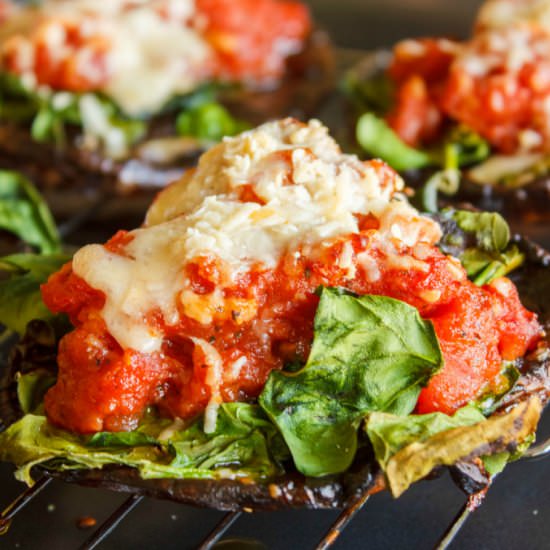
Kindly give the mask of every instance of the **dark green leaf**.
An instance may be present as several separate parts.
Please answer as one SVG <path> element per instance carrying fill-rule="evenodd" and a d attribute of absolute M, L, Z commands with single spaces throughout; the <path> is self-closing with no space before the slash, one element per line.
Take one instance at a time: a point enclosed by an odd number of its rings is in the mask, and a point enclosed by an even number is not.
<path fill-rule="evenodd" d="M 151 445 L 155 445 L 158 443 L 155 438 L 139 431 L 133 431 L 131 432 L 99 432 L 90 437 L 86 444 L 88 447 L 107 448 L 112 448 L 133 447 Z"/>
<path fill-rule="evenodd" d="M 510 233 L 508 225 L 499 213 L 475 212 L 460 210 L 447 209 L 442 211 L 438 218 L 443 229 L 443 236 L 439 244 L 443 252 L 456 256 L 460 259 L 467 272 L 470 279 L 478 285 L 484 285 L 499 277 L 504 276 L 523 264 L 524 256 L 516 245 L 509 245 Z"/>
<path fill-rule="evenodd" d="M 311 354 L 304 368 L 296 373 L 272 372 L 259 399 L 260 404 L 280 429 L 291 451 L 297 468 L 305 474 L 317 476 L 344 471 L 353 460 L 357 444 L 357 428 L 365 413 L 372 411 L 388 411 L 406 415 L 414 408 L 420 389 L 442 365 L 442 355 L 431 323 L 422 320 L 415 309 L 405 303 L 382 296 L 365 296 L 357 298 L 334 289 L 323 289 L 314 324 L 315 334 Z"/>
<path fill-rule="evenodd" d="M 478 247 L 488 252 L 499 252 L 504 250 L 508 244 L 510 239 L 510 233 L 509 226 L 501 215 L 495 212 L 475 212 L 463 210 L 458 210 L 453 213 L 453 217 L 459 226 L 463 231 L 475 234 L 477 241 Z"/>
<path fill-rule="evenodd" d="M 0 280 L 0 323 L 20 334 L 24 333 L 28 322 L 34 319 L 49 319 L 54 316 L 43 303 L 40 291 L 40 285 L 46 281 L 50 274 L 58 270 L 71 257 L 61 254 L 40 255 L 26 254 L 18 254 L 0 258 L 0 271 L 4 272 L 7 278 Z"/>
<path fill-rule="evenodd" d="M 36 247 L 43 253 L 53 253 L 60 251 L 60 238 L 49 208 L 39 193 L 27 179 L 15 172 L 0 170 L 0 228 L 13 233 L 29 244 Z"/>
<path fill-rule="evenodd" d="M 392 106 L 394 94 L 394 82 L 384 73 L 378 74 L 370 78 L 365 79 L 358 75 L 353 71 L 349 71 L 342 83 L 342 87 L 344 92 L 353 102 L 360 112 L 369 111 L 381 116 L 387 113 Z"/>
<path fill-rule="evenodd" d="M 276 428 L 265 414 L 258 406 L 241 403 L 229 403 L 219 406 L 215 432 L 208 434 L 204 433 L 202 417 L 186 430 L 176 432 L 169 440 L 171 446 L 175 453 L 175 458 L 171 465 L 175 467 L 206 469 L 210 470 L 220 468 L 246 469 L 264 476 L 271 476 L 281 472 L 278 462 L 288 457 L 288 451 Z"/>
<path fill-rule="evenodd" d="M 215 102 L 220 91 L 226 88 L 232 87 L 233 86 L 216 83 L 210 83 L 199 87 L 191 92 L 186 94 L 176 96 L 170 99 L 163 108 L 161 112 L 175 112 L 185 110 L 193 110 L 203 104 Z"/>
<path fill-rule="evenodd" d="M 449 135 L 444 141 L 442 159 L 442 164 L 445 169 L 451 169 L 455 170 L 461 167 L 468 166 L 485 160 L 491 152 L 489 143 L 476 133 L 464 126 L 457 126 L 451 131 Z"/>

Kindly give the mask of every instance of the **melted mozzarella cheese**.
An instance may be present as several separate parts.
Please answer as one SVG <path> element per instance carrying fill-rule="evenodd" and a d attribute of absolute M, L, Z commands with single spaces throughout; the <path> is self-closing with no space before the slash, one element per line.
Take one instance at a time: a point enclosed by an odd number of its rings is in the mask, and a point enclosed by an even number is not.
<path fill-rule="evenodd" d="M 187 92 L 198 85 L 202 75 L 201 67 L 211 54 L 210 48 L 197 32 L 183 26 L 177 21 L 165 20 L 159 15 L 146 9 L 139 9 L 120 16 L 112 26 L 112 49 L 110 57 L 111 76 L 105 88 L 106 93 L 126 112 L 134 115 L 155 112 L 174 95 Z"/>
<path fill-rule="evenodd" d="M 497 28 L 501 28 L 509 26 L 521 21 L 526 21 L 538 24 L 550 31 L 550 0 L 489 0 L 481 7 L 476 20 L 476 26 L 478 29 Z"/>
<path fill-rule="evenodd" d="M 200 348 L 204 356 L 204 361 L 206 365 L 206 369 L 205 384 L 210 388 L 211 396 L 204 412 L 204 432 L 208 434 L 213 433 L 216 428 L 216 422 L 219 407 L 223 400 L 220 393 L 220 388 L 223 381 L 223 361 L 218 351 L 210 344 L 203 339 L 193 337 L 191 339 L 195 345 Z"/>
<path fill-rule="evenodd" d="M 83 37 L 101 37 L 108 46 L 106 61 L 108 76 L 106 82 L 98 89 L 109 95 L 128 115 L 139 115 L 157 112 L 173 95 L 187 92 L 204 80 L 206 66 L 213 53 L 207 42 L 187 24 L 196 13 L 194 0 L 47 0 L 38 8 L 20 9 L 0 30 L 0 43 L 19 34 L 18 47 L 20 59 L 17 64 L 27 73 L 33 71 L 34 59 L 29 53 L 32 37 L 37 30 L 43 27 L 50 56 L 61 55 L 74 46 L 66 44 L 67 36 L 63 25 L 66 21 L 76 24 Z M 78 51 L 78 64 L 85 76 L 89 77 L 95 69 L 94 52 L 83 45 Z"/>
<path fill-rule="evenodd" d="M 124 255 L 116 254 L 99 245 L 89 245 L 76 253 L 72 269 L 93 287 L 104 292 L 106 299 L 102 314 L 110 332 L 121 345 L 147 353 L 160 349 L 163 335 L 149 328 L 147 316 L 152 311 L 160 313 L 168 325 L 178 323 L 178 301 L 183 301 L 183 311 L 195 312 L 197 303 L 189 298 L 190 289 L 185 276 L 185 265 L 198 258 L 215 257 L 225 267 L 224 280 L 229 283 L 246 270 L 274 268 L 284 254 L 300 247 L 306 248 L 333 238 L 359 232 L 356 214 L 375 214 L 381 221 L 380 242 L 390 239 L 387 255 L 396 258 L 401 254 L 400 247 L 411 247 L 419 242 L 433 244 L 440 236 L 438 224 L 421 216 L 412 207 L 392 197 L 403 185 L 398 175 L 383 179 L 372 165 L 342 153 L 319 122 L 313 121 L 307 125 L 289 119 L 263 125 L 257 129 L 226 140 L 204 155 L 195 173 L 166 192 L 169 202 L 161 195 L 148 215 L 146 226 L 130 233 L 131 241 L 124 247 Z M 250 185 L 263 203 L 242 201 L 238 198 L 242 185 Z M 351 249 L 344 249 L 341 261 L 352 277 L 354 271 Z M 214 314 L 210 309 L 203 316 L 192 312 L 192 317 L 208 325 Z M 218 288 L 214 297 L 217 304 L 225 298 Z"/>
<path fill-rule="evenodd" d="M 471 42 L 466 45 L 456 59 L 455 64 L 463 69 L 474 77 L 482 77 L 503 66 L 510 72 L 515 73 L 519 72 L 527 63 L 531 63 L 538 58 L 550 58 L 550 37 L 545 33 L 538 33 L 534 27 L 521 23 L 507 27 L 489 30 L 477 34 Z"/>

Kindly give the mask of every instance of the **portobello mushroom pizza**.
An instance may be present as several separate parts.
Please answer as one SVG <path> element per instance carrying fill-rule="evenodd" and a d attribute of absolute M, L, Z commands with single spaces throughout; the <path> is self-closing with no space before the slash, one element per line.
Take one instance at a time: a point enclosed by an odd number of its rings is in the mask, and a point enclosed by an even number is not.
<path fill-rule="evenodd" d="M 548 343 L 544 328 L 549 312 L 535 281 L 548 281 L 548 255 L 538 249 L 511 241 L 505 221 L 497 214 L 448 210 L 433 218 L 417 212 L 402 195 L 403 180 L 382 161 L 364 161 L 343 153 L 320 122 L 283 119 L 223 140 L 202 156 L 196 169 L 158 194 L 141 228 L 116 233 L 107 243 L 86 245 L 41 287 L 49 321 L 33 321 L 11 357 L 11 391 L 3 394 L 3 420 L 12 424 L 0 435 L 0 459 L 17 464 L 17 477 L 31 484 L 33 469 L 40 468 L 70 480 L 226 509 L 342 506 L 359 492 L 389 488 L 395 496 L 440 466 L 452 467 L 465 490 L 484 491 L 495 473 L 532 443 L 540 414 L 550 395 Z M 522 305 L 516 285 L 505 275 L 513 270 L 524 300 L 540 317 Z M 57 349 L 54 334 L 63 333 Z"/>
<path fill-rule="evenodd" d="M 3 20 L 0 30 L 0 160 L 4 167 L 23 171 L 42 188 L 102 186 L 124 192 L 137 186 L 158 188 L 181 175 L 183 165 L 194 163 L 200 152 L 225 135 L 230 135 L 268 119 L 313 110 L 331 83 L 332 55 L 325 34 L 313 28 L 306 6 L 298 2 L 279 0 L 117 0 L 102 3 L 88 0 L 46 0 L 19 7 L 2 0 Z"/>
<path fill-rule="evenodd" d="M 398 169 L 410 173 L 410 182 L 417 186 L 426 180 L 426 171 L 420 174 L 413 172 L 426 168 L 444 171 L 430 184 L 450 193 L 456 190 L 462 169 L 462 187 L 459 197 L 515 215 L 522 209 L 527 216 L 548 217 L 548 157 L 550 149 L 549 130 L 550 11 L 550 2 L 537 0 L 496 0 L 486 2 L 481 9 L 472 35 L 466 42 L 442 38 L 426 38 L 405 40 L 397 44 L 391 53 L 367 60 L 349 75 L 348 85 L 363 114 L 356 128 L 358 142 L 371 156 L 381 156 Z M 492 200 L 483 201 L 490 192 Z"/>

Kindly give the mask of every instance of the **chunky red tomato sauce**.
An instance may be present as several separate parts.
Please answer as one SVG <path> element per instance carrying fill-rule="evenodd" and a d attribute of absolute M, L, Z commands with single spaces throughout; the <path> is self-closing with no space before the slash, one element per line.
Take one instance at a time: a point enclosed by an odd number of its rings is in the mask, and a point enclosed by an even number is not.
<path fill-rule="evenodd" d="M 278 78 L 283 74 L 286 55 L 299 51 L 301 44 L 310 31 L 311 24 L 307 8 L 298 2 L 269 0 L 197 0 L 196 4 L 199 12 L 206 20 L 205 37 L 217 53 L 216 75 L 223 78 L 238 79 Z"/>
<path fill-rule="evenodd" d="M 310 30 L 311 24 L 307 8 L 298 2 L 271 0 L 196 0 L 196 14 L 191 19 L 180 23 L 197 31 L 213 49 L 213 57 L 201 69 L 201 76 L 207 79 L 254 80 L 278 79 L 284 74 L 286 56 L 300 50 Z M 113 45 L 109 37 L 100 31 L 90 32 L 90 28 L 77 18 L 56 16 L 43 19 L 29 38 L 16 34 L 6 41 L 0 53 L 0 65 L 7 70 L 18 74 L 29 71 L 26 62 L 31 52 L 34 60 L 33 70 L 38 84 L 49 86 L 53 89 L 80 92 L 101 90 L 109 80 L 112 72 L 108 57 Z M 160 1 L 151 6 L 162 18 L 171 19 L 168 9 Z M 5 9 L 0 2 L 0 21 Z"/>
<path fill-rule="evenodd" d="M 471 41 L 461 44 L 439 39 L 425 39 L 403 42 L 395 47 L 393 61 L 388 73 L 396 85 L 395 104 L 387 119 L 389 123 L 405 142 L 414 145 L 428 144 L 441 135 L 447 121 L 463 123 L 491 143 L 496 149 L 505 153 L 512 153 L 520 149 L 547 150 L 550 146 L 550 105 L 547 100 L 550 93 L 550 36 L 539 27 L 527 25 L 518 25 L 507 29 L 477 33 Z"/>
<path fill-rule="evenodd" d="M 439 411 L 450 413 L 498 383 L 503 361 L 521 357 L 539 338 L 540 328 L 534 315 L 523 308 L 513 285 L 508 279 L 500 279 L 481 289 L 467 280 L 461 267 L 434 248 L 425 246 L 410 252 L 418 256 L 409 267 L 389 260 L 376 245 L 376 220 L 365 217 L 364 229 L 360 233 L 337 239 L 328 247 L 319 247 L 306 255 L 286 254 L 274 270 L 257 269 L 243 275 L 234 286 L 224 291 L 225 305 L 216 310 L 211 323 L 204 325 L 187 316 L 180 305 L 180 322 L 175 326 L 164 326 L 159 312 L 151 311 L 146 315 L 150 325 L 162 328 L 166 336 L 161 352 L 142 354 L 121 347 L 109 334 L 100 314 L 105 297 L 73 273 L 69 263 L 42 287 L 44 299 L 50 310 L 67 312 L 76 329 L 64 337 L 60 344 L 58 383 L 46 394 L 46 412 L 51 422 L 77 432 L 87 433 L 102 430 L 127 430 L 135 427 L 146 406 L 154 405 L 171 417 L 189 417 L 202 411 L 211 399 L 206 354 L 193 338 L 206 340 L 218 351 L 224 363 L 221 395 L 224 401 L 247 400 L 259 394 L 271 370 L 281 369 L 286 362 L 307 359 L 312 337 L 312 326 L 318 299 L 314 292 L 319 285 L 344 287 L 356 293 L 386 295 L 405 301 L 418 308 L 423 317 L 433 322 L 445 359 L 445 366 L 421 393 L 417 409 L 420 413 Z M 185 270 L 197 298 L 208 298 L 220 280 L 219 263 L 210 258 L 189 264 Z M 111 251 L 122 253 L 128 235 L 121 231 L 107 245 Z M 342 250 L 352 248 L 353 267 L 339 267 Z M 368 270 L 361 267 L 360 260 L 365 250 L 370 257 Z M 237 360 L 245 356 L 246 362 L 236 370 Z"/>
<path fill-rule="evenodd" d="M 448 71 L 456 50 L 456 44 L 444 39 L 421 39 L 412 41 L 405 41 L 395 46 L 392 63 L 387 72 L 396 85 L 395 103 L 387 118 L 389 124 L 406 143 L 413 145 L 429 142 L 439 135 L 445 117 L 440 108 L 440 101 Z"/>

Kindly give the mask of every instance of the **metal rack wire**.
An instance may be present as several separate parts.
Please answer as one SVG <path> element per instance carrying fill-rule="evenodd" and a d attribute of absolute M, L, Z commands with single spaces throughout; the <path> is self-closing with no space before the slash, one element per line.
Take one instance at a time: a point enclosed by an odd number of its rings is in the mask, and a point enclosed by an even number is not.
<path fill-rule="evenodd" d="M 92 550 L 107 539 L 117 528 L 120 524 L 146 497 L 134 494 L 126 499 L 92 534 L 79 548 L 79 550 Z M 321 540 L 314 546 L 315 550 L 328 550 L 334 544 L 345 529 L 365 506 L 370 497 L 369 493 L 366 491 L 353 499 L 329 528 Z M 12 521 L 29 503 L 49 485 L 53 478 L 47 474 L 43 474 L 32 487 L 26 489 L 9 504 L 0 515 L 0 534 L 6 531 Z M 212 550 L 224 535 L 239 519 L 242 515 L 243 511 L 234 511 L 226 514 L 204 538 L 197 546 L 197 550 Z M 435 550 L 446 550 L 455 539 L 473 511 L 467 500 L 445 530 L 435 547 Z M 546 457 L 550 456 L 550 438 L 544 442 L 531 448 L 525 455 L 523 460 Z"/>

